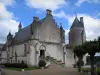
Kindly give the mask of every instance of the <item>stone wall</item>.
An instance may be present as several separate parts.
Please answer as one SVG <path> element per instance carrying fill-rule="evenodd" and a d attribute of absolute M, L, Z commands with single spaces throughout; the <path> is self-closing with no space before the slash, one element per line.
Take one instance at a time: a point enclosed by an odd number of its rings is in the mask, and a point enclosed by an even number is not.
<path fill-rule="evenodd" d="M 52 16 L 47 16 L 49 17 L 46 17 L 42 24 L 40 28 L 39 35 L 39 37 L 40 41 L 51 42 L 55 42 L 60 43 L 61 42 L 60 33 L 59 27 L 58 29 L 55 23 L 55 21 L 54 21 Z"/>

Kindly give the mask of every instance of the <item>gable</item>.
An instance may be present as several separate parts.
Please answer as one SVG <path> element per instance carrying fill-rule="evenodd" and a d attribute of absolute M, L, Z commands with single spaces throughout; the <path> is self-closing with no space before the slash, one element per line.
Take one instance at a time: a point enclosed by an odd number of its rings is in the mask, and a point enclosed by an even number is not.
<path fill-rule="evenodd" d="M 40 37 L 39 36 L 40 41 L 54 42 L 60 43 L 59 42 L 61 41 L 60 36 L 60 30 L 57 26 L 54 20 L 52 15 L 50 15 L 46 16 L 46 17 L 42 23 L 42 25 L 41 25 L 39 33 Z"/>

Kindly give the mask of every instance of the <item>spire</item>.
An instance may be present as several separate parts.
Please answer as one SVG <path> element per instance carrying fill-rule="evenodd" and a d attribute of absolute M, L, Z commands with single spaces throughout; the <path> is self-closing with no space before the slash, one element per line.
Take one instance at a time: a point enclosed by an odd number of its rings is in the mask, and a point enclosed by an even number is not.
<path fill-rule="evenodd" d="M 9 40 L 13 38 L 12 33 L 11 35 L 11 31 L 10 30 L 7 36 L 8 41 Z"/>
<path fill-rule="evenodd" d="M 61 22 L 60 25 L 60 29 L 63 29 L 62 24 Z"/>
<path fill-rule="evenodd" d="M 22 27 L 21 21 L 19 24 L 19 27 Z"/>
<path fill-rule="evenodd" d="M 11 30 L 9 30 L 8 36 L 12 35 L 11 34 Z"/>
<path fill-rule="evenodd" d="M 20 21 L 18 28 L 18 32 L 22 29 L 22 25 Z"/>
<path fill-rule="evenodd" d="M 81 25 L 80 22 L 77 17 L 77 14 L 72 24 L 71 28 L 76 27 L 83 27 L 82 23 Z"/>

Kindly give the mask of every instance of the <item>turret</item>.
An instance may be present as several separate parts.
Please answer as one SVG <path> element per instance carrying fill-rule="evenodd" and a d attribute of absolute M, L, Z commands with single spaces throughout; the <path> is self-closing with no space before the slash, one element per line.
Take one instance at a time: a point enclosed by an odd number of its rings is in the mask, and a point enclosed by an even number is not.
<path fill-rule="evenodd" d="M 76 16 L 73 22 L 69 32 L 69 43 L 72 48 L 73 48 L 78 45 L 80 45 L 86 41 L 86 38 L 84 26 L 83 17 L 80 17 L 80 22 L 77 17 L 78 16 Z"/>
<path fill-rule="evenodd" d="M 84 28 L 84 24 L 83 17 L 80 17 L 80 22 L 83 26 Z"/>
<path fill-rule="evenodd" d="M 10 45 L 13 38 L 13 36 L 10 31 L 7 36 L 7 41 L 9 46 Z"/>
<path fill-rule="evenodd" d="M 62 24 L 60 24 L 60 33 L 61 43 L 65 43 L 65 31 L 62 26 Z"/>
<path fill-rule="evenodd" d="M 22 28 L 22 26 L 21 21 L 18 27 L 18 33 Z"/>

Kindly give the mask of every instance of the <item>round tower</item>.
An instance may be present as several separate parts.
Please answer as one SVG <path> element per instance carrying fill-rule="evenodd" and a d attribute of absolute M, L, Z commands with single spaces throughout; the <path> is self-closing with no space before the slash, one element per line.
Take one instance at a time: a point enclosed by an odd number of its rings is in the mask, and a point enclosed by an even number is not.
<path fill-rule="evenodd" d="M 65 43 L 65 31 L 62 26 L 62 23 L 60 23 L 60 33 L 61 43 Z"/>
<path fill-rule="evenodd" d="M 72 25 L 69 32 L 69 43 L 72 48 L 73 48 L 77 45 L 80 45 L 86 41 L 86 38 L 84 26 L 83 17 L 80 17 L 80 22 L 77 17 L 77 15 L 73 23 L 72 24 Z"/>

